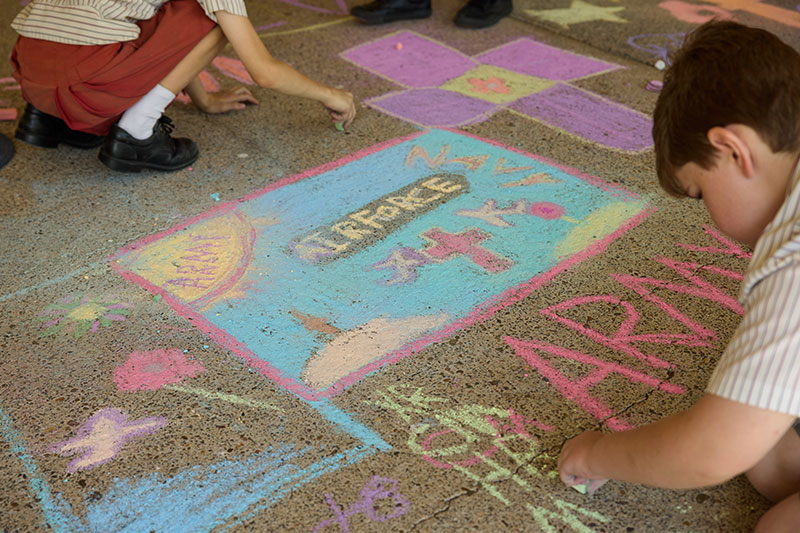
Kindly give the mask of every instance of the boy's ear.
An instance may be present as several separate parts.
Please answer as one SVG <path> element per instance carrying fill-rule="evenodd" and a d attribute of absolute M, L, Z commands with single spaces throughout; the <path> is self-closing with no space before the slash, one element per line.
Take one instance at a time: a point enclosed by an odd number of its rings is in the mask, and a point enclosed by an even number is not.
<path fill-rule="evenodd" d="M 729 162 L 737 166 L 742 174 L 748 178 L 753 176 L 755 168 L 753 158 L 753 154 L 748 144 L 740 135 L 728 128 L 724 127 L 713 127 L 708 131 L 707 136 L 710 143 L 715 150 L 718 163 L 722 163 L 724 158 L 729 158 Z"/>

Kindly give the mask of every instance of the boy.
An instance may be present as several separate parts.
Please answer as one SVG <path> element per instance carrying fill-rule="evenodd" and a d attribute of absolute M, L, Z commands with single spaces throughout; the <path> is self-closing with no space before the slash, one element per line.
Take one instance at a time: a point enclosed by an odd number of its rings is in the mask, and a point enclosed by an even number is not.
<path fill-rule="evenodd" d="M 662 187 L 672 195 L 702 198 L 716 225 L 731 237 L 755 247 L 753 257 L 743 281 L 740 297 L 746 310 L 744 318 L 711 377 L 705 393 L 692 408 L 655 423 L 629 431 L 605 435 L 597 432 L 585 432 L 565 443 L 558 462 L 561 479 L 568 485 L 588 483 L 591 491 L 608 478 L 673 489 L 717 485 L 743 472 L 762 495 L 777 503 L 761 518 L 756 531 L 800 531 L 800 418 L 800 164 L 800 55 L 768 32 L 727 21 L 711 21 L 691 33 L 668 71 L 654 114 L 656 168 Z"/>
<path fill-rule="evenodd" d="M 12 26 L 20 35 L 10 58 L 27 105 L 15 136 L 19 139 L 41 147 L 54 147 L 62 143 L 86 149 L 103 145 L 98 157 L 113 170 L 137 172 L 145 168 L 174 171 L 190 165 L 199 156 L 196 144 L 187 138 L 171 138 L 172 122 L 161 113 L 183 89 L 204 112 L 223 112 L 244 107 L 246 103 L 257 103 L 248 90 L 242 87 L 216 95 L 207 94 L 197 76 L 229 41 L 255 82 L 264 87 L 318 101 L 329 111 L 332 120 L 350 125 L 356 113 L 351 93 L 315 82 L 270 55 L 247 18 L 244 0 L 32 0 L 13 21 Z"/>

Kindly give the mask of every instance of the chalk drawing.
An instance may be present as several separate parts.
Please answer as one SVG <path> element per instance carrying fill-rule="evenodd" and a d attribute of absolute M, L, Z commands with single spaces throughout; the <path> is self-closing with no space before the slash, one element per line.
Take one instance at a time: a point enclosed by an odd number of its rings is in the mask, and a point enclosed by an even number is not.
<path fill-rule="evenodd" d="M 598 530 L 595 521 L 605 524 L 610 522 L 610 519 L 595 511 L 589 511 L 569 502 L 550 496 L 548 497 L 556 511 L 528 503 L 524 505 L 531 513 L 540 529 L 544 533 L 555 533 L 564 529 L 560 527 L 554 527 L 558 523 L 578 533 L 594 533 Z M 590 520 L 589 526 L 582 520 Z M 577 515 L 584 515 L 582 519 Z"/>
<path fill-rule="evenodd" d="M 614 414 L 613 410 L 600 399 L 593 395 L 590 389 L 610 375 L 621 377 L 631 382 L 645 385 L 652 389 L 656 389 L 672 394 L 682 394 L 686 391 L 679 386 L 663 382 L 660 378 L 638 371 L 617 363 L 607 362 L 590 355 L 539 341 L 518 339 L 511 337 L 504 337 L 504 341 L 513 348 L 520 357 L 533 367 L 554 387 L 566 398 L 575 402 L 584 410 L 615 431 L 631 429 L 632 426 Z M 545 359 L 545 354 L 577 362 L 594 368 L 573 381 Z"/>
<path fill-rule="evenodd" d="M 236 395 L 217 391 L 209 391 L 201 388 L 185 385 L 177 385 L 185 379 L 194 377 L 205 371 L 204 366 L 199 361 L 187 358 L 184 351 L 173 349 L 167 350 L 158 349 L 150 351 L 136 351 L 130 354 L 126 362 L 115 370 L 114 379 L 120 391 L 156 390 L 163 387 L 170 390 L 197 395 L 207 399 L 220 400 L 239 405 L 249 407 L 279 410 L 279 408 L 267 402 L 263 402 L 240 397 Z"/>
<path fill-rule="evenodd" d="M 457 132 L 434 130 L 399 139 L 277 183 L 238 201 L 223 204 L 183 224 L 123 248 L 110 259 L 114 268 L 129 280 L 163 296 L 163 301 L 255 370 L 337 420 L 346 431 L 378 439 L 372 431 L 324 401 L 378 370 L 489 316 L 512 299 L 534 290 L 570 265 L 600 252 L 611 242 L 651 213 L 645 202 L 625 190 L 579 172 Z M 479 209 L 490 198 L 502 207 L 523 200 L 526 214 L 515 218 L 514 226 L 498 228 L 479 219 L 457 215 L 457 211 Z M 594 230 L 573 238 L 576 222 L 563 219 L 568 215 L 578 221 L 595 220 L 594 213 L 607 213 Z M 502 187 L 509 181 L 540 173 L 553 177 L 531 187 Z M 316 248 L 298 253 L 297 243 L 311 236 L 317 235 Z M 559 251 L 563 242 L 570 242 L 570 254 Z M 434 209 L 427 209 L 427 200 L 438 196 Z M 271 221 L 257 230 L 256 219 Z"/>
<path fill-rule="evenodd" d="M 539 10 L 527 9 L 523 11 L 530 16 L 556 24 L 566 29 L 571 25 L 588 22 L 604 21 L 618 23 L 626 23 L 629 21 L 616 14 L 626 9 L 622 6 L 614 7 L 610 6 L 608 7 L 598 6 L 582 0 L 572 0 L 569 8 Z"/>
<path fill-rule="evenodd" d="M 672 34 L 643 34 L 630 37 L 627 41 L 627 44 L 636 49 L 652 55 L 663 61 L 666 65 L 671 65 L 670 54 L 680 48 L 686 33 L 674 33 Z"/>
<path fill-rule="evenodd" d="M 127 413 L 119 409 L 111 407 L 106 407 L 98 411 L 79 427 L 74 438 L 51 445 L 50 451 L 63 456 L 80 455 L 69 463 L 66 470 L 71 473 L 81 470 L 91 469 L 114 459 L 129 440 L 153 433 L 167 424 L 167 420 L 162 417 L 152 417 L 129 421 Z"/>
<path fill-rule="evenodd" d="M 64 497 L 50 486 L 45 475 L 14 426 L 10 417 L 0 407 L 0 435 L 7 444 L 12 455 L 26 472 L 30 492 L 40 505 L 45 523 L 55 531 L 84 532 L 115 531 L 153 531 L 198 532 L 226 530 L 246 522 L 262 511 L 272 506 L 293 490 L 326 474 L 355 463 L 375 452 L 375 447 L 359 446 L 324 457 L 310 464 L 298 464 L 315 451 L 308 447 L 296 448 L 290 443 L 244 458 L 191 467 L 170 478 L 155 472 L 136 478 L 114 479 L 99 501 L 90 494 L 83 499 L 86 509 L 79 518 Z"/>
<path fill-rule="evenodd" d="M 533 497 L 535 484 L 559 483 L 555 458 L 543 450 L 538 437 L 541 433 L 552 431 L 553 427 L 510 409 L 488 407 L 476 404 L 451 406 L 449 399 L 424 393 L 422 388 L 399 384 L 376 392 L 378 399 L 365 402 L 392 412 L 409 425 L 408 448 L 434 467 L 440 469 L 452 469 L 478 485 L 490 495 L 508 507 L 515 505 L 512 501 L 526 501 Z M 542 531 L 555 531 L 552 526 L 559 523 L 571 529 L 582 533 L 590 530 L 583 520 L 589 519 L 605 523 L 610 520 L 598 513 L 587 511 L 548 495 L 548 506 L 537 504 L 526 503 L 523 507 L 531 513 Z M 523 492 L 516 499 L 511 495 L 512 491 Z"/>
<path fill-rule="evenodd" d="M 224 56 L 218 56 L 212 60 L 212 65 L 216 67 L 223 75 L 247 85 L 254 85 L 255 83 L 240 60 Z M 205 69 L 197 75 L 207 93 L 215 93 L 220 91 L 221 87 L 216 78 Z M 191 99 L 188 94 L 182 91 L 176 98 L 177 101 L 186 104 L 190 103 Z"/>
<path fill-rule="evenodd" d="M 695 24 L 701 24 L 713 19 L 724 20 L 734 20 L 733 15 L 728 11 L 719 7 L 710 5 L 702 5 L 690 4 L 681 0 L 667 0 L 659 3 L 660 7 L 670 12 L 675 18 L 684 22 Z"/>
<path fill-rule="evenodd" d="M 40 468 L 34 457 L 29 451 L 24 440 L 14 426 L 12 418 L 0 407 L 0 435 L 7 445 L 12 456 L 24 470 L 29 492 L 40 507 L 45 524 L 55 531 L 79 531 L 83 530 L 81 521 L 74 516 L 70 505 L 60 493 L 54 491 L 48 482 L 48 478 Z"/>
<path fill-rule="evenodd" d="M 71 333 L 74 338 L 79 338 L 89 331 L 96 332 L 101 327 L 110 327 L 114 322 L 127 320 L 129 305 L 120 301 L 114 296 L 95 297 L 79 295 L 66 297 L 59 301 L 46 307 L 37 317 L 44 329 L 42 336 L 54 335 L 63 331 Z"/>
<path fill-rule="evenodd" d="M 800 28 L 800 14 L 799 12 L 765 3 L 759 0 L 706 0 L 710 3 L 715 4 L 724 9 L 743 11 L 791 27 Z"/>
<path fill-rule="evenodd" d="M 124 364 L 118 367 L 114 373 L 114 379 L 119 389 L 125 391 L 148 390 L 155 390 L 167 384 L 178 383 L 184 379 L 194 377 L 205 371 L 203 365 L 198 361 L 188 358 L 178 349 L 164 350 L 160 349 L 149 351 L 136 351 L 131 353 Z"/>
<path fill-rule="evenodd" d="M 738 302 L 723 290 L 701 277 L 701 273 L 741 281 L 743 275 L 738 271 L 656 256 L 654 261 L 668 268 L 687 280 L 688 285 L 651 277 L 615 273 L 610 276 L 622 285 L 633 291 L 666 315 L 690 331 L 690 333 L 665 331 L 645 333 L 637 332 L 641 314 L 632 303 L 612 294 L 575 297 L 540 310 L 541 314 L 604 346 L 640 361 L 655 369 L 674 368 L 673 364 L 657 356 L 643 352 L 637 345 L 641 343 L 711 347 L 717 336 L 716 332 L 704 326 L 655 294 L 653 288 L 709 300 L 739 315 L 744 312 Z M 603 361 L 597 357 L 539 340 L 521 339 L 508 336 L 503 339 L 520 357 L 531 365 L 563 396 L 613 430 L 631 429 L 631 425 L 616 415 L 614 410 L 592 391 L 593 387 L 611 375 L 670 394 L 684 394 L 684 389 L 661 378 L 618 363 Z M 568 314 L 580 306 L 590 306 L 595 317 L 600 313 L 597 306 L 608 306 L 607 316 L 618 315 L 621 307 L 624 316 L 616 331 L 608 333 L 597 330 L 582 321 L 569 318 Z M 705 233 L 722 245 L 702 246 L 677 243 L 678 247 L 697 252 L 749 259 L 749 255 L 736 244 L 722 236 L 714 229 L 706 226 Z M 564 359 L 589 366 L 591 370 L 574 379 L 564 374 L 551 362 Z"/>
<path fill-rule="evenodd" d="M 570 84 L 574 81 L 620 68 L 616 65 L 568 52 L 524 37 L 471 57 L 418 33 L 402 30 L 344 51 L 340 56 L 356 65 L 397 84 L 404 89 L 366 100 L 368 105 L 393 116 L 424 127 L 456 127 L 483 121 L 499 110 L 507 109 L 525 117 L 545 123 L 578 138 L 626 152 L 639 152 L 652 146 L 650 117 Z"/>
<path fill-rule="evenodd" d="M 3 90 L 8 91 L 20 90 L 21 88 L 17 80 L 13 77 L 4 77 L 0 79 L 0 85 L 3 85 Z"/>
<path fill-rule="evenodd" d="M 354 515 L 364 513 L 372 522 L 383 522 L 406 514 L 410 506 L 410 502 L 399 492 L 399 481 L 389 478 L 381 477 L 376 475 L 364 485 L 360 492 L 361 499 L 349 506 L 347 510 L 342 510 L 329 493 L 325 493 L 325 499 L 335 516 L 319 523 L 314 529 L 314 533 L 325 530 L 327 527 L 335 524 L 340 531 L 350 532 L 348 518 Z M 393 506 L 393 512 L 381 516 L 377 507 L 379 500 L 390 499 Z"/>

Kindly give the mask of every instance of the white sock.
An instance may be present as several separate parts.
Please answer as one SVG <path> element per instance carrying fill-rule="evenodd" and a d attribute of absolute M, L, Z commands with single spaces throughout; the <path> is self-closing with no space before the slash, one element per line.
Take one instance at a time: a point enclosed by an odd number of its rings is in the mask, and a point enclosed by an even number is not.
<path fill-rule="evenodd" d="M 166 108 L 176 96 L 169 90 L 158 84 L 135 104 L 123 113 L 117 125 L 133 137 L 140 140 L 147 139 L 153 135 L 153 129 L 157 120 L 159 119 Z"/>

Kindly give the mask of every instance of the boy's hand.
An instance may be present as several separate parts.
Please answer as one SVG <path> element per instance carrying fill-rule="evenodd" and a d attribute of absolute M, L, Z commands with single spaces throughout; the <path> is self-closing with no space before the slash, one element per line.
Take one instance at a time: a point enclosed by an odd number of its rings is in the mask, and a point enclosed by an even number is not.
<path fill-rule="evenodd" d="M 235 88 L 222 91 L 215 93 L 207 93 L 207 96 L 201 101 L 194 101 L 195 105 L 203 111 L 207 113 L 215 114 L 244 109 L 247 104 L 257 104 L 259 103 L 248 89 L 244 86 L 240 86 Z"/>
<path fill-rule="evenodd" d="M 558 466 L 560 478 L 567 486 L 580 485 L 587 485 L 587 492 L 591 495 L 607 481 L 591 471 L 588 465 L 589 453 L 596 442 L 603 438 L 603 434 L 595 431 L 587 431 L 565 442 L 558 460 Z"/>
<path fill-rule="evenodd" d="M 356 113 L 353 94 L 347 91 L 333 88 L 330 88 L 331 96 L 323 102 L 328 111 L 333 122 L 342 122 L 345 129 L 350 125 L 355 117 Z"/>

